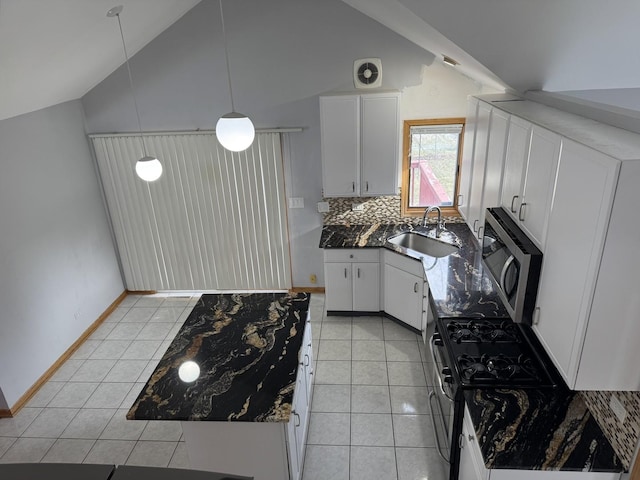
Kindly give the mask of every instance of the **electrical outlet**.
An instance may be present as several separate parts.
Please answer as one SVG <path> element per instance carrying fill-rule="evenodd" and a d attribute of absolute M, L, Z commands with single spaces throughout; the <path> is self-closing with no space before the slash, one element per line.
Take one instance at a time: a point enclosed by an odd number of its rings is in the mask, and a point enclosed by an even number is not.
<path fill-rule="evenodd" d="M 609 406 L 618 419 L 620 423 L 624 423 L 627 413 L 625 408 L 620 401 L 616 394 L 612 394 L 610 398 Z"/>
<path fill-rule="evenodd" d="M 316 274 L 311 274 L 309 278 L 310 278 L 310 283 L 312 284 L 316 284 L 317 282 L 317 278 Z"/>
<path fill-rule="evenodd" d="M 290 197 L 289 200 L 289 208 L 292 209 L 300 209 L 304 208 L 304 198 L 302 197 Z"/>
<path fill-rule="evenodd" d="M 319 213 L 328 213 L 330 210 L 330 206 L 328 202 L 318 202 L 317 205 L 317 209 Z"/>
<path fill-rule="evenodd" d="M 352 211 L 355 211 L 360 212 L 364 211 L 364 204 L 362 203 L 353 203 L 352 206 Z"/>

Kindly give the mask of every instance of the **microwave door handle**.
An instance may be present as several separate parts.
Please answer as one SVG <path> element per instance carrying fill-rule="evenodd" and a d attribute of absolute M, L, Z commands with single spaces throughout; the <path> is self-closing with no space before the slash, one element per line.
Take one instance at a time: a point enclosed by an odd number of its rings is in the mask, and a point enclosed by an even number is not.
<path fill-rule="evenodd" d="M 506 282 L 506 278 L 507 272 L 511 265 L 515 259 L 516 258 L 512 255 L 511 254 L 504 264 L 500 275 L 500 287 L 506 295 L 507 293 L 507 289 L 505 284 Z"/>

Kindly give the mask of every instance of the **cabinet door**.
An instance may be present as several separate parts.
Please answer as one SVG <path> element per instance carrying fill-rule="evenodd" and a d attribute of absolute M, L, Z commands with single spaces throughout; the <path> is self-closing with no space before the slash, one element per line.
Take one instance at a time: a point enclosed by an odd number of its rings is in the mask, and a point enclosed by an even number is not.
<path fill-rule="evenodd" d="M 399 116 L 398 112 L 399 98 L 397 94 L 383 95 L 362 95 L 361 100 L 361 157 L 360 192 L 361 196 L 395 195 L 397 191 L 397 174 L 399 162 Z"/>
<path fill-rule="evenodd" d="M 548 217 L 551 205 L 558 161 L 562 141 L 560 136 L 554 133 L 533 125 L 523 193 L 523 200 L 518 209 L 518 217 L 522 227 L 532 238 L 542 250 L 545 242 Z"/>
<path fill-rule="evenodd" d="M 334 97 L 320 97 L 321 142 L 323 175 L 323 193 L 324 197 L 355 196 L 359 195 L 359 188 L 358 167 L 360 156 L 360 100 L 358 96 L 336 96 Z"/>
<path fill-rule="evenodd" d="M 509 115 L 506 113 L 494 108 L 491 113 L 489 140 L 487 150 L 487 156 L 484 175 L 484 184 L 482 200 L 482 207 L 479 219 L 478 238 L 482 239 L 482 230 L 484 226 L 485 209 L 500 206 L 500 189 L 504 164 L 507 137 L 509 126 Z"/>
<path fill-rule="evenodd" d="M 473 164 L 469 200 L 467 224 L 474 234 L 477 236 L 480 225 L 480 216 L 482 209 L 482 202 L 484 178 L 487 155 L 487 149 L 489 138 L 489 130 L 491 111 L 491 107 L 483 102 L 481 102 L 478 108 L 476 127 L 475 144 L 473 159 Z"/>
<path fill-rule="evenodd" d="M 556 191 L 550 215 L 537 301 L 538 310 L 534 316 L 534 329 L 570 388 L 574 388 L 577 368 L 599 265 L 619 162 L 600 153 L 571 141 L 565 140 L 558 168 Z"/>
<path fill-rule="evenodd" d="M 354 263 L 352 267 L 353 289 L 353 311 L 376 312 L 380 311 L 380 303 L 379 299 L 380 293 L 380 267 L 379 263 Z"/>
<path fill-rule="evenodd" d="M 352 277 L 352 263 L 325 263 L 325 300 L 327 310 L 340 311 L 353 311 Z"/>
<path fill-rule="evenodd" d="M 465 408 L 465 415 L 463 421 L 461 437 L 459 440 L 461 448 L 460 452 L 459 473 L 458 478 L 461 480 L 488 480 L 490 471 L 485 468 L 477 441 L 467 409 Z"/>
<path fill-rule="evenodd" d="M 308 410 L 312 399 L 313 381 L 314 361 L 312 345 L 312 335 L 311 337 L 312 330 L 309 320 L 306 324 L 302 350 L 303 354 L 302 359 L 304 371 L 304 376 L 306 384 L 307 402 L 307 408 Z"/>
<path fill-rule="evenodd" d="M 511 116 L 510 122 L 502 184 L 501 201 L 501 205 L 516 219 L 521 200 L 521 191 L 523 183 L 525 167 L 525 163 L 528 157 L 531 131 L 531 124 L 519 118 Z"/>
<path fill-rule="evenodd" d="M 473 165 L 473 157 L 475 145 L 476 123 L 479 101 L 473 97 L 469 97 L 467 103 L 467 116 L 466 116 L 461 163 L 458 202 L 458 211 L 466 221 L 469 217 L 469 195 L 470 191 Z"/>
<path fill-rule="evenodd" d="M 385 312 L 419 330 L 422 322 L 423 279 L 394 267 L 390 265 L 385 265 L 384 286 L 384 296 Z"/>

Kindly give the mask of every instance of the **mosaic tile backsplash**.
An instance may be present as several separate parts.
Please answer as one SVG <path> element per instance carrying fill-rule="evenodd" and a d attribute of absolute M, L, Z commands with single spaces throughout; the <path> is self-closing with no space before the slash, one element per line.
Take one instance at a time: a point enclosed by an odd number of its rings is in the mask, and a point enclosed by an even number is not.
<path fill-rule="evenodd" d="M 640 392 L 604 391 L 583 391 L 581 393 L 588 407 L 619 457 L 626 469 L 630 470 L 636 446 L 640 438 Z M 620 422 L 609 406 L 612 395 L 616 395 L 620 402 L 625 407 L 627 414 L 624 423 Z"/>
<path fill-rule="evenodd" d="M 422 221 L 422 217 L 401 217 L 401 199 L 399 195 L 396 196 L 366 197 L 356 197 L 326 198 L 322 201 L 328 202 L 330 206 L 330 212 L 323 214 L 323 225 L 339 225 L 352 224 L 357 225 L 364 224 L 387 223 L 391 224 L 402 223 L 409 223 L 416 224 Z M 464 221 L 458 217 L 445 217 L 444 220 L 448 223 L 460 223 Z M 352 211 L 352 204 L 360 204 L 364 207 L 362 211 Z"/>

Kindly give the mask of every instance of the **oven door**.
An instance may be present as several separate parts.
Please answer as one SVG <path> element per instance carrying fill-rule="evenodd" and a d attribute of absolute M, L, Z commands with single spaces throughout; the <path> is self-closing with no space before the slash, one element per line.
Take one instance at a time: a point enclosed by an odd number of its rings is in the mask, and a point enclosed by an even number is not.
<path fill-rule="evenodd" d="M 440 455 L 445 461 L 449 463 L 451 459 L 451 443 L 454 421 L 454 397 L 455 393 L 451 381 L 450 369 L 446 360 L 447 357 L 439 335 L 436 331 L 430 339 L 429 344 L 432 361 L 432 370 L 430 373 L 429 402 L 429 406 L 437 448 Z"/>

